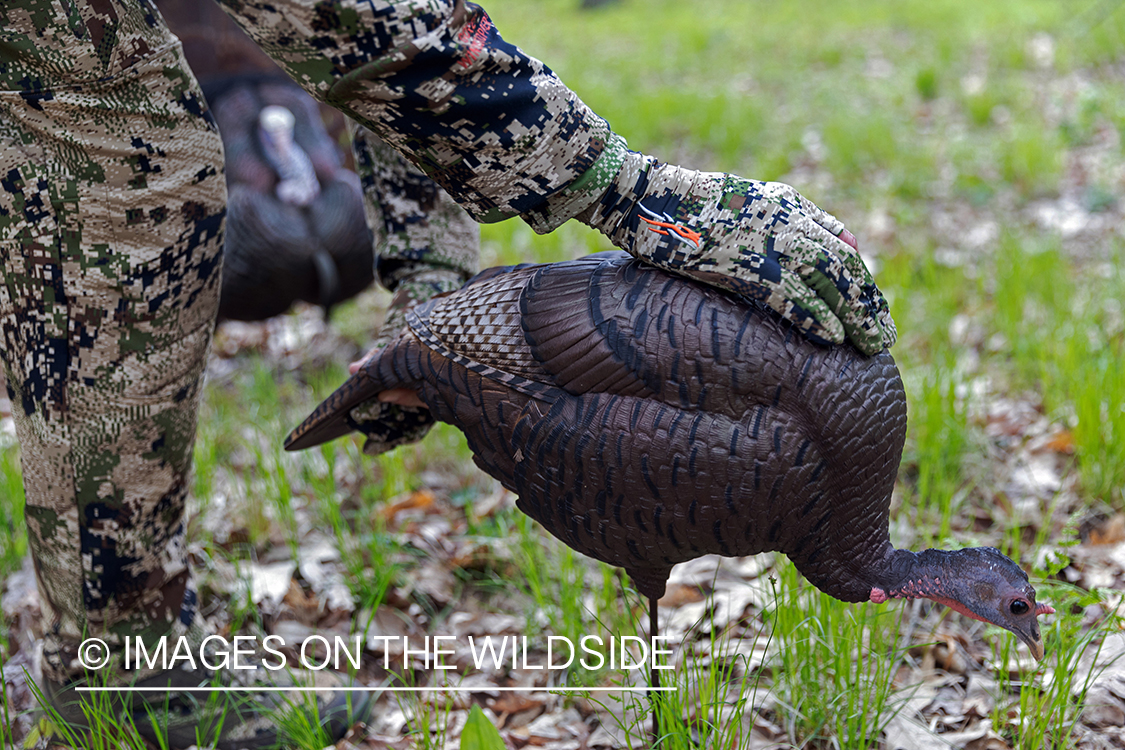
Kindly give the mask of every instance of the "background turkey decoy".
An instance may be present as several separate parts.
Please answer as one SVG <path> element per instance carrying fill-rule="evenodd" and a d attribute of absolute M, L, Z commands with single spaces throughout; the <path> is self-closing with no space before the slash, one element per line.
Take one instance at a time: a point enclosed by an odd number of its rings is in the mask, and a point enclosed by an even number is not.
<path fill-rule="evenodd" d="M 365 218 L 361 188 L 356 173 L 344 168 L 338 148 L 323 126 L 316 103 L 290 81 L 253 75 L 206 83 L 204 91 L 223 137 L 228 188 L 228 207 L 220 317 L 255 321 L 283 313 L 298 299 L 323 306 L 325 310 L 365 289 L 373 280 L 373 242 Z"/>
<path fill-rule="evenodd" d="M 971 617 L 1011 630 L 1039 659 L 1045 654 L 1036 616 L 1054 611 L 1037 601 L 1027 574 L 995 548 L 911 551 L 893 548 L 888 535 L 889 506 L 906 432 L 906 398 L 896 365 L 888 351 L 868 359 L 852 348 L 816 346 L 760 308 L 614 252 L 572 262 L 493 269 L 482 273 L 460 290 L 417 307 L 399 337 L 323 402 L 286 440 L 287 450 L 307 448 L 349 432 L 351 408 L 389 389 L 413 389 L 439 419 L 464 430 L 477 465 L 519 496 L 518 506 L 566 544 L 592 557 L 625 568 L 654 611 L 673 565 L 709 553 L 738 556 L 776 550 L 786 554 L 809 581 L 832 597 L 851 602 L 927 597 Z"/>
<path fill-rule="evenodd" d="M 358 176 L 345 166 L 346 151 L 340 146 L 344 118 L 332 110 L 329 115 L 255 46 L 215 3 L 200 3 L 193 0 L 160 0 L 158 7 L 181 40 L 190 65 L 200 81 L 224 143 L 228 199 L 220 319 L 260 320 L 283 313 L 298 299 L 329 308 L 359 293 L 374 281 L 373 252 Z M 326 115 L 332 124 L 331 134 L 323 121 Z"/>

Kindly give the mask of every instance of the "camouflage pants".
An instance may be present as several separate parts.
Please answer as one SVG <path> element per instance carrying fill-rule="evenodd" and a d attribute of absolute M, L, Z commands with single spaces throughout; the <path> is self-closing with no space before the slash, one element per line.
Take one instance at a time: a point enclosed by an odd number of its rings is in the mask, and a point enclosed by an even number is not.
<path fill-rule="evenodd" d="M 87 634 L 111 641 L 122 635 L 151 632 L 201 636 L 184 542 L 184 506 L 201 380 L 217 311 L 225 198 L 221 142 L 175 38 L 154 18 L 151 6 L 134 3 L 73 4 L 30 0 L 4 4 L 0 105 L 0 323 L 3 359 L 21 450 L 29 534 L 44 610 L 45 675 L 58 681 L 75 671 L 76 645 Z"/>
<path fill-rule="evenodd" d="M 218 303 L 225 192 L 221 141 L 178 44 L 149 0 L 78 1 L 18 0 L 0 6 L 0 319 L 2 358 L 21 448 L 28 529 L 44 612 L 44 675 L 60 683 L 78 674 L 77 645 L 89 635 L 117 644 L 124 635 L 203 637 L 206 633 L 186 559 L 184 509 L 201 382 Z M 476 235 L 471 221 L 389 149 L 364 141 L 359 159 L 377 236 L 384 235 L 378 278 L 423 296 L 456 286 L 475 270 Z"/>

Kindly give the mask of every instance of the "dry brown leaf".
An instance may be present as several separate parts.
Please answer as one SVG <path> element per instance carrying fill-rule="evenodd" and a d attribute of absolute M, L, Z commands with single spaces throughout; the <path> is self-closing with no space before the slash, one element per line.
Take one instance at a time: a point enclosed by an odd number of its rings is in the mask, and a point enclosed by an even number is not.
<path fill-rule="evenodd" d="M 216 327 L 212 347 L 215 358 L 231 358 L 245 350 L 264 350 L 268 344 L 270 337 L 269 327 L 263 323 L 257 322 L 225 321 Z"/>
<path fill-rule="evenodd" d="M 510 635 L 518 635 L 523 632 L 526 622 L 524 618 L 508 614 L 488 612 L 472 612 L 456 612 L 450 616 L 447 622 L 454 635 L 461 639 L 470 636 L 479 637 L 489 635 L 497 636 Z"/>
<path fill-rule="evenodd" d="M 254 562 L 247 563 L 244 571 L 249 575 L 252 601 L 260 606 L 271 608 L 276 608 L 289 590 L 293 574 L 296 569 L 296 563 L 290 560 L 265 564 Z"/>
<path fill-rule="evenodd" d="M 379 737 L 384 740 L 401 736 L 407 726 L 409 719 L 398 703 L 392 699 L 385 702 L 381 701 L 368 719 L 368 730 L 371 734 Z M 413 747 L 412 741 L 406 747 Z"/>
<path fill-rule="evenodd" d="M 302 545 L 300 552 L 299 571 L 302 577 L 309 585 L 322 614 L 348 615 L 355 610 L 356 602 L 349 586 L 345 579 L 337 558 L 317 557 L 306 553 L 306 546 Z M 334 546 L 318 546 L 312 550 L 326 552 L 330 549 L 335 550 Z"/>
<path fill-rule="evenodd" d="M 429 599 L 440 607 L 444 607 L 452 601 L 455 578 L 451 571 L 441 563 L 430 560 L 412 574 L 411 591 L 416 595 L 422 595 Z"/>
<path fill-rule="evenodd" d="M 436 514 L 427 516 L 423 519 L 406 527 L 407 535 L 414 546 L 444 560 L 450 559 L 456 550 L 456 544 L 449 539 L 453 534 L 453 526 L 449 519 L 444 516 Z"/>
<path fill-rule="evenodd" d="M 357 630 L 366 634 L 366 647 L 381 656 L 384 652 L 399 657 L 403 654 L 404 638 L 420 636 L 419 627 L 401 611 L 387 606 L 382 606 L 373 613 L 368 609 L 356 617 Z"/>
<path fill-rule="evenodd" d="M 1117 728 L 1107 728 L 1099 730 L 1091 730 L 1078 727 L 1076 733 L 1078 740 L 1076 747 L 1080 750 L 1119 750 L 1125 746 L 1125 729 Z"/>
<path fill-rule="evenodd" d="M 273 624 L 271 632 L 283 639 L 285 645 L 296 649 L 310 636 L 316 634 L 322 634 L 316 626 L 307 624 L 294 620 L 281 620 Z"/>
<path fill-rule="evenodd" d="M 624 732 L 617 725 L 603 723 L 593 732 L 587 740 L 587 746 L 593 750 L 613 750 L 628 747 L 626 736 Z"/>
<path fill-rule="evenodd" d="M 1012 494 L 1019 498 L 1029 496 L 1039 498 L 1050 498 L 1061 488 L 1062 482 L 1058 464 L 1058 457 L 1053 454 L 1038 454 L 1022 453 L 1017 459 L 1010 473 L 1010 485 Z"/>
<path fill-rule="evenodd" d="M 674 584 L 667 587 L 666 594 L 658 601 L 661 608 L 673 608 L 682 606 L 686 604 L 704 601 L 705 595 L 697 586 L 693 586 L 680 584 Z"/>
<path fill-rule="evenodd" d="M 1086 707 L 1082 714 L 1082 722 L 1087 725 L 1096 728 L 1116 727 L 1125 726 L 1125 702 L 1113 695 L 1105 685 L 1097 685 L 1087 693 Z"/>
<path fill-rule="evenodd" d="M 946 750 L 949 746 L 946 742 L 928 730 L 925 726 L 905 717 L 901 713 L 893 718 L 888 724 L 885 731 L 885 750 Z"/>
<path fill-rule="evenodd" d="M 512 554 L 510 547 L 501 540 L 485 538 L 461 538 L 454 541 L 455 546 L 449 560 L 452 566 L 467 570 L 502 569 L 511 562 Z"/>
<path fill-rule="evenodd" d="M 1091 545 L 1100 545 L 1117 544 L 1125 541 L 1125 515 L 1117 514 L 1090 529 L 1087 543 Z"/>
<path fill-rule="evenodd" d="M 511 714 L 515 714 L 533 708 L 542 707 L 542 702 L 531 697 L 532 694 L 507 692 L 502 694 L 497 698 L 488 702 L 488 706 L 498 715 Z"/>
<path fill-rule="evenodd" d="M 995 705 L 995 695 L 999 694 L 998 684 L 989 675 L 982 673 L 975 673 L 969 677 L 970 682 L 964 698 L 962 709 L 966 717 L 977 718 L 984 718 L 990 715 Z"/>
<path fill-rule="evenodd" d="M 434 504 L 435 496 L 431 491 L 423 489 L 409 493 L 406 497 L 391 503 L 379 511 L 380 516 L 390 524 L 398 513 L 405 510 L 418 509 L 428 510 Z"/>
<path fill-rule="evenodd" d="M 1075 450 L 1075 443 L 1073 434 L 1068 430 L 1064 429 L 1053 435 L 1044 444 L 1044 448 L 1051 451 L 1068 455 L 1074 454 Z"/>
<path fill-rule="evenodd" d="M 308 624 L 315 624 L 318 618 L 319 606 L 319 601 L 315 594 L 306 593 L 295 578 L 291 578 L 289 588 L 282 599 L 282 603 L 285 612 L 300 622 Z"/>
<path fill-rule="evenodd" d="M 942 735 L 942 739 L 952 748 L 964 748 L 964 750 L 1011 750 L 1010 746 L 993 729 L 989 720 L 985 719 L 969 730 L 960 732 L 950 732 Z"/>
<path fill-rule="evenodd" d="M 932 649 L 934 664 L 939 668 L 951 674 L 963 675 L 967 673 L 972 666 L 971 661 L 956 639 L 945 636 Z"/>
<path fill-rule="evenodd" d="M 1027 433 L 1030 427 L 1041 418 L 1039 405 L 1023 399 L 995 398 L 989 403 L 987 415 L 985 419 L 985 433 L 992 437 L 1009 436 L 1021 436 Z"/>
<path fill-rule="evenodd" d="M 512 735 L 522 735 L 534 746 L 543 746 L 548 743 L 574 739 L 574 735 L 561 728 L 560 724 L 564 723 L 564 713 L 545 714 L 541 712 L 542 705 L 538 716 L 524 727 L 512 731 Z"/>
<path fill-rule="evenodd" d="M 515 507 L 516 495 L 503 487 L 497 486 L 496 490 L 487 496 L 474 500 L 469 508 L 474 518 L 482 520 L 490 517 L 500 510 L 506 508 Z"/>

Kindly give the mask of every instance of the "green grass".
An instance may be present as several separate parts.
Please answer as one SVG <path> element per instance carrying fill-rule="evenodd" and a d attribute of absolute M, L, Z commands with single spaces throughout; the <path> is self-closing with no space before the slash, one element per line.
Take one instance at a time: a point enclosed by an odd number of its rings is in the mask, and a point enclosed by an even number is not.
<path fill-rule="evenodd" d="M 566 638 L 570 644 L 578 644 L 586 635 L 597 636 L 606 644 L 610 639 L 642 632 L 635 617 L 637 612 L 647 612 L 644 606 L 629 612 L 622 587 L 626 579 L 619 570 L 600 562 L 594 565 L 555 539 L 544 539 L 542 530 L 524 514 L 516 513 L 508 543 L 516 540 L 515 582 L 534 605 L 527 611 L 525 633 L 538 637 L 558 636 Z M 604 678 L 606 670 L 587 670 L 577 659 L 567 672 L 569 685 L 596 685 Z M 590 642 L 590 647 L 609 661 L 608 649 Z"/>
<path fill-rule="evenodd" d="M 623 692 L 607 699 L 614 707 L 592 696 L 592 700 L 609 713 L 630 747 L 646 747 L 652 740 L 652 711 L 656 712 L 659 730 L 658 741 L 653 745 L 661 750 L 692 750 L 705 747 L 724 748 L 742 747 L 748 736 L 754 717 L 768 698 L 770 688 L 760 667 L 765 654 L 770 652 L 773 636 L 765 629 L 759 630 L 753 638 L 739 637 L 732 625 L 719 631 L 705 613 L 685 634 L 678 644 L 671 644 L 676 653 L 694 655 L 672 664 L 673 669 L 661 671 L 661 687 L 675 689 L 657 693 Z M 711 592 L 706 599 L 706 612 L 712 612 L 716 605 L 715 593 Z"/>
<path fill-rule="evenodd" d="M 1121 302 L 1125 289 L 1125 279 L 1119 269 L 1125 256 L 1120 250 L 1107 262 L 1085 269 L 1066 259 L 1055 246 L 1006 237 L 995 260 L 995 288 L 987 291 L 994 304 L 996 328 L 1006 342 L 998 354 L 998 370 L 1007 371 L 1015 386 L 1033 388 L 1042 394 L 1046 410 L 1072 431 L 1077 462 L 1088 498 L 1119 510 L 1125 509 L 1125 381 L 1119 373 L 1125 357 L 1125 334 L 1121 320 Z"/>
<path fill-rule="evenodd" d="M 13 733 L 14 720 L 17 712 L 11 704 L 4 672 L 4 662 L 7 657 L 7 643 L 2 643 L 3 649 L 0 654 L 6 658 L 0 660 L 0 747 L 6 747 L 16 742 Z M 0 621 L 1 625 L 7 624 Z"/>
<path fill-rule="evenodd" d="M 766 615 L 776 640 L 774 688 L 782 711 L 790 718 L 790 742 L 833 741 L 842 750 L 865 750 L 877 744 L 881 733 L 905 699 L 895 686 L 895 673 L 906 649 L 899 644 L 902 607 L 869 604 L 847 605 L 825 595 L 805 583 L 788 561 L 778 567 L 774 611 Z"/>
<path fill-rule="evenodd" d="M 14 445 L 6 442 L 3 436 L 0 436 L 0 578 L 18 570 L 27 551 L 27 536 L 23 521 L 24 494 L 22 487 L 22 474 L 17 450 Z"/>
<path fill-rule="evenodd" d="M 908 406 L 908 444 L 904 454 L 905 469 L 913 475 L 913 482 L 907 483 L 907 498 L 903 505 L 911 510 L 915 527 L 923 530 L 922 541 L 931 544 L 949 537 L 953 518 L 961 509 L 959 501 L 963 500 L 969 483 L 967 476 L 967 454 L 970 449 L 970 433 L 964 396 L 958 394 L 958 376 L 947 365 L 924 370 L 920 379 L 911 384 Z"/>

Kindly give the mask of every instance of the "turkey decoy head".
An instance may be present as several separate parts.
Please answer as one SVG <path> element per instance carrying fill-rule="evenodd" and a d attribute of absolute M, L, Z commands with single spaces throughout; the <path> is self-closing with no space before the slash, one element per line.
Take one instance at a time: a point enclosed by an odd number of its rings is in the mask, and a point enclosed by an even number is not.
<path fill-rule="evenodd" d="M 310 205 L 321 192 L 313 163 L 295 139 L 296 118 L 290 110 L 280 105 L 270 105 L 262 108 L 259 114 L 258 134 L 263 152 L 280 179 L 275 191 L 279 200 L 294 206 L 304 207 Z"/>
<path fill-rule="evenodd" d="M 968 617 L 1009 630 L 1025 644 L 1037 660 L 1041 660 L 1045 653 L 1037 616 L 1054 613 L 1055 609 L 1044 603 L 1036 603 L 1036 591 L 1030 584 L 1027 574 L 1014 562 L 995 548 L 981 547 L 951 551 L 931 549 L 915 553 L 896 550 L 894 557 L 907 560 L 907 565 L 894 565 L 903 572 L 899 581 L 891 585 L 871 587 L 870 601 L 879 603 L 895 598 L 927 598 L 947 606 Z"/>

